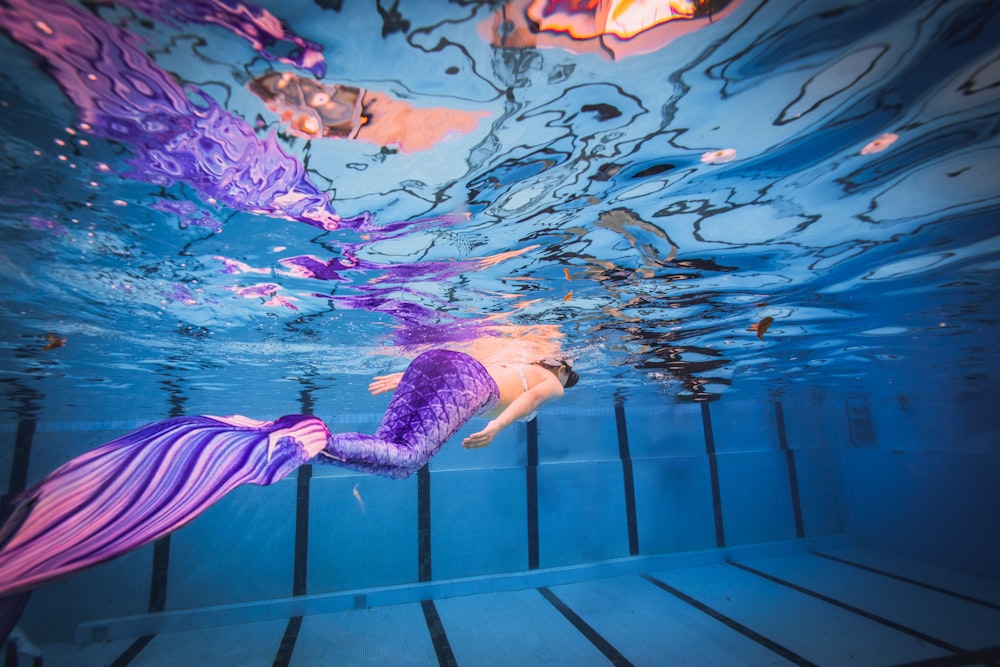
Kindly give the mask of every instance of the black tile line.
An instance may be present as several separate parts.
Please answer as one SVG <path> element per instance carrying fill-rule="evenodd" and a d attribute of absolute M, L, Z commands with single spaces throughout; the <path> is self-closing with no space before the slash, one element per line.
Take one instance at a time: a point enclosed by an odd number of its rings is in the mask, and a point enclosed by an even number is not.
<path fill-rule="evenodd" d="M 5 666 L 16 667 L 18 655 L 16 648 L 18 642 L 9 637 L 17 626 L 33 591 L 29 590 L 5 596 L 0 599 L 0 645 L 6 644 L 8 655 Z M 12 654 L 14 662 L 10 662 Z"/>
<path fill-rule="evenodd" d="M 625 411 L 623 404 L 615 404 L 615 412 L 620 458 L 622 462 L 627 525 L 630 555 L 638 555 L 639 547 L 633 465 L 630 454 Z"/>
<path fill-rule="evenodd" d="M 155 635 L 143 635 L 135 640 L 123 653 L 110 664 L 110 667 L 125 667 L 131 663 L 139 654 L 155 637 Z"/>
<path fill-rule="evenodd" d="M 598 632 L 577 614 L 547 587 L 541 587 L 537 589 L 545 599 L 549 602 L 582 634 L 604 655 L 608 658 L 615 667 L 631 667 L 632 663 Z"/>
<path fill-rule="evenodd" d="M 33 420 L 20 420 L 17 425 L 14 450 L 12 458 L 10 474 L 6 499 L 12 500 L 22 493 L 26 488 L 28 475 L 31 450 L 37 423 Z M 5 507 L 0 509 L 6 515 L 9 511 L 4 502 Z"/>
<path fill-rule="evenodd" d="M 273 667 L 286 667 L 289 665 L 297 640 L 301 628 L 303 617 L 301 616 L 290 617 L 280 644 L 279 649 L 273 663 Z"/>
<path fill-rule="evenodd" d="M 307 575 L 309 531 L 309 505 L 312 470 L 312 465 L 303 465 L 298 468 L 297 472 L 296 495 L 296 514 L 293 561 L 293 571 L 292 592 L 293 596 L 299 596 L 307 594 Z"/>
<path fill-rule="evenodd" d="M 296 510 L 293 561 L 292 596 L 300 596 L 307 594 L 308 582 L 308 557 L 310 504 L 312 465 L 303 465 L 298 468 L 296 484 Z M 300 379 L 301 389 L 299 394 L 300 412 L 305 415 L 313 415 L 314 409 L 313 393 L 316 388 L 308 376 Z"/>
<path fill-rule="evenodd" d="M 151 568 L 148 611 L 152 613 L 165 611 L 169 566 L 170 544 L 170 533 L 154 542 L 153 547 L 153 556 Z"/>
<path fill-rule="evenodd" d="M 837 556 L 812 550 L 811 554 L 856 568 L 867 571 L 949 596 L 967 602 L 1000 611 L 1000 604 L 966 595 L 958 592 L 897 574 L 884 570 L 845 559 Z"/>
<path fill-rule="evenodd" d="M 429 582 L 432 578 L 432 556 L 431 549 L 432 545 L 431 520 L 431 474 L 426 464 L 417 471 L 417 534 L 418 582 Z"/>
<path fill-rule="evenodd" d="M 715 526 L 716 546 L 720 548 L 725 546 L 725 537 L 718 466 L 709 403 L 702 403 L 701 407 L 705 444 L 709 467 Z"/>
<path fill-rule="evenodd" d="M 651 583 L 718 621 L 747 638 L 789 661 L 801 667 L 819 667 L 814 663 L 795 653 L 789 649 L 766 637 L 664 582 L 648 574 L 643 574 L 643 578 Z"/>
<path fill-rule="evenodd" d="M 797 538 L 805 537 L 803 516 L 794 450 L 789 448 L 788 443 L 782 403 L 776 400 L 775 405 L 775 414 L 780 448 L 785 453 L 793 512 L 795 532 Z"/>
<path fill-rule="evenodd" d="M 27 483 L 30 454 L 37 422 L 33 420 L 20 420 L 17 426 L 8 487 L 8 491 L 0 499 L 0 526 L 4 525 L 13 515 L 15 508 L 14 500 L 24 491 Z M 30 597 L 30 590 L 5 597 L 4 621 L 0 624 L 8 630 L 19 620 Z M 4 663 L 17 666 L 17 653 L 12 642 L 6 642 L 8 655 Z M 5 545 L 17 531 L 12 529 L 4 542 L 0 542 L 0 546 Z M 26 513 L 19 518 L 22 523 L 27 517 Z M 13 649 L 13 663 L 10 656 Z"/>
<path fill-rule="evenodd" d="M 296 490 L 296 505 L 292 579 L 292 596 L 302 596 L 308 593 L 308 585 L 309 512 L 312 471 L 312 465 L 302 465 L 297 469 Z M 303 620 L 303 616 L 294 616 L 289 618 L 287 625 L 273 663 L 274 667 L 287 667 L 294 651 Z M 301 413 L 310 415 L 314 412 L 311 390 L 307 387 L 300 392 Z"/>
<path fill-rule="evenodd" d="M 973 665 L 995 665 L 1000 664 L 1000 645 L 970 652 L 961 655 L 945 656 L 907 663 L 899 664 L 893 667 L 963 667 Z"/>
<path fill-rule="evenodd" d="M 425 620 L 440 667 L 457 667 L 457 663 L 445 630 L 433 600 L 422 600 L 421 605 Z"/>
<path fill-rule="evenodd" d="M 153 554 L 151 566 L 148 611 L 154 613 L 165 611 L 168 587 L 169 561 L 171 546 L 171 535 L 167 534 L 153 543 Z M 180 389 L 176 387 L 174 381 L 167 380 L 162 383 L 168 393 L 168 401 L 171 406 L 167 414 L 170 418 L 183 416 L 184 412 L 185 397 Z"/>
<path fill-rule="evenodd" d="M 755 575 L 808 596 L 883 625 L 916 638 L 924 642 L 944 649 L 957 654 L 966 654 L 965 649 L 912 628 L 908 627 L 849 604 L 759 570 L 734 561 L 728 561 L 728 565 Z"/>
<path fill-rule="evenodd" d="M 538 443 L 537 418 L 527 423 L 526 505 L 527 511 L 527 524 L 528 570 L 539 569 L 539 535 L 538 512 L 538 482 L 537 478 L 538 464 Z"/>
<path fill-rule="evenodd" d="M 22 664 L 19 660 L 19 655 L 16 642 L 7 640 L 5 648 L 5 655 L 3 663 L 3 667 L 18 667 Z M 41 654 L 32 658 L 23 665 L 31 665 L 31 667 L 43 667 L 43 660 Z"/>
<path fill-rule="evenodd" d="M 165 611 L 169 566 L 170 542 L 170 533 L 153 542 L 153 551 L 150 575 L 150 587 L 148 603 L 148 611 L 152 613 Z M 156 636 L 155 634 L 139 636 L 130 646 L 111 663 L 111 667 L 124 667 L 132 662 Z M 175 417 L 183 414 L 180 404 L 171 399 L 172 406 L 169 412 L 169 417 Z"/>
<path fill-rule="evenodd" d="M 7 642 L 7 656 L 5 664 L 5 667 L 18 667 L 19 664 L 17 650 L 15 644 L 12 642 Z M 26 662 L 25 665 L 31 665 L 31 667 L 43 667 L 43 660 L 42 656 L 35 656 L 30 659 L 30 662 Z"/>

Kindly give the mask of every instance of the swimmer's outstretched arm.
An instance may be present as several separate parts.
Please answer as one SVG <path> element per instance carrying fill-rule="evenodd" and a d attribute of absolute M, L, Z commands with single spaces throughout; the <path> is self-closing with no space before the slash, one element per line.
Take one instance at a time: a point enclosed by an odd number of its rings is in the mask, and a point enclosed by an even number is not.
<path fill-rule="evenodd" d="M 536 411 L 543 403 L 560 398 L 564 395 L 564 387 L 555 376 L 547 379 L 520 395 L 512 402 L 495 418 L 489 421 L 484 429 L 465 438 L 462 442 L 463 447 L 470 448 L 479 448 L 489 445 L 496 436 L 505 428 L 515 421 L 526 417 Z"/>

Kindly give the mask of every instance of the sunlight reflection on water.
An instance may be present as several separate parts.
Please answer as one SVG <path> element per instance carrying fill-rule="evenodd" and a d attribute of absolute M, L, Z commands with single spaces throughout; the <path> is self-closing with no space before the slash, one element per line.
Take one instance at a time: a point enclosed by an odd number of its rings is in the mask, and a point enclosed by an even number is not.
<path fill-rule="evenodd" d="M 607 34 L 591 18 L 586 39 L 571 39 L 563 29 L 531 30 L 527 2 L 511 2 L 496 14 L 484 5 L 419 6 L 390 17 L 353 3 L 335 11 L 303 1 L 237 11 L 190 0 L 169 6 L 137 0 L 87 9 L 61 0 L 12 0 L 0 9 L 6 76 L 1 82 L 4 180 L 0 271 L 9 287 L 2 307 L 8 377 L 51 377 L 50 361 L 67 377 L 104 376 L 115 386 L 160 351 L 204 369 L 224 365 L 360 374 L 430 346 L 519 345 L 519 356 L 562 345 L 602 392 L 637 391 L 651 380 L 671 395 L 706 401 L 753 380 L 820 384 L 896 358 L 916 331 L 934 352 L 964 362 L 982 353 L 973 335 L 939 350 L 942 321 L 950 334 L 967 332 L 976 316 L 995 316 L 995 232 L 998 92 L 997 11 L 971 2 L 937 3 L 720 3 L 711 16 L 666 21 L 630 40 Z M 770 315 L 776 321 L 760 340 L 747 327 Z M 60 350 L 40 350 L 52 331 L 69 340 Z M 126 360 L 101 363 L 110 348 Z M 900 295 L 888 304 L 880 296 L 888 288 Z"/>

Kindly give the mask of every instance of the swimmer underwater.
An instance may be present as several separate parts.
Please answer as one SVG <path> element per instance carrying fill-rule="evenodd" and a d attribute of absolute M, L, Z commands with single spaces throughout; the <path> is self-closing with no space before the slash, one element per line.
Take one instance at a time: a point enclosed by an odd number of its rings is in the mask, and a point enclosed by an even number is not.
<path fill-rule="evenodd" d="M 564 388 L 577 384 L 579 377 L 566 360 L 486 365 L 467 354 L 438 348 L 417 356 L 402 373 L 376 377 L 368 388 L 373 395 L 395 392 L 375 433 L 332 433 L 318 417 L 290 414 L 269 422 L 242 417 L 182 416 L 149 424 L 69 461 L 21 494 L 0 532 L 0 638 L 6 638 L 18 620 L 31 590 L 111 559 L 160 538 L 185 525 L 233 489 L 243 484 L 271 485 L 304 464 L 327 464 L 394 478 L 406 478 L 424 466 L 474 415 L 490 419 L 484 428 L 462 440 L 465 448 L 487 447 L 502 430 L 514 422 L 531 420 L 542 405 L 563 396 Z"/>

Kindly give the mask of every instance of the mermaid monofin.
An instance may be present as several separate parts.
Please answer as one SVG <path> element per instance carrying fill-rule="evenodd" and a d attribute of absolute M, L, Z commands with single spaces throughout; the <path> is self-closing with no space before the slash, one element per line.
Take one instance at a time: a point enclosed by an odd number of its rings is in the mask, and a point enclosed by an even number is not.
<path fill-rule="evenodd" d="M 194 519 L 228 492 L 243 484 L 270 485 L 306 462 L 324 463 L 397 478 L 407 477 L 424 465 L 471 417 L 492 408 L 499 399 L 498 387 L 483 365 L 466 354 L 436 349 L 416 357 L 403 374 L 376 434 L 351 433 L 331 434 L 322 421 L 313 416 L 289 415 L 269 423 L 242 417 L 183 416 L 150 424 L 69 461 L 19 496 L 12 513 L 0 530 L 0 640 L 15 622 L 30 590 L 125 553 L 164 536 Z"/>
<path fill-rule="evenodd" d="M 327 442 L 328 432 L 322 420 L 306 416 L 288 416 L 269 423 L 238 417 L 177 417 L 145 426 L 66 463 L 18 497 L 18 507 L 0 532 L 0 598 L 26 591 L 117 556 L 159 538 L 189 522 L 232 489 L 244 483 L 267 485 L 280 479 L 309 459 Z"/>

